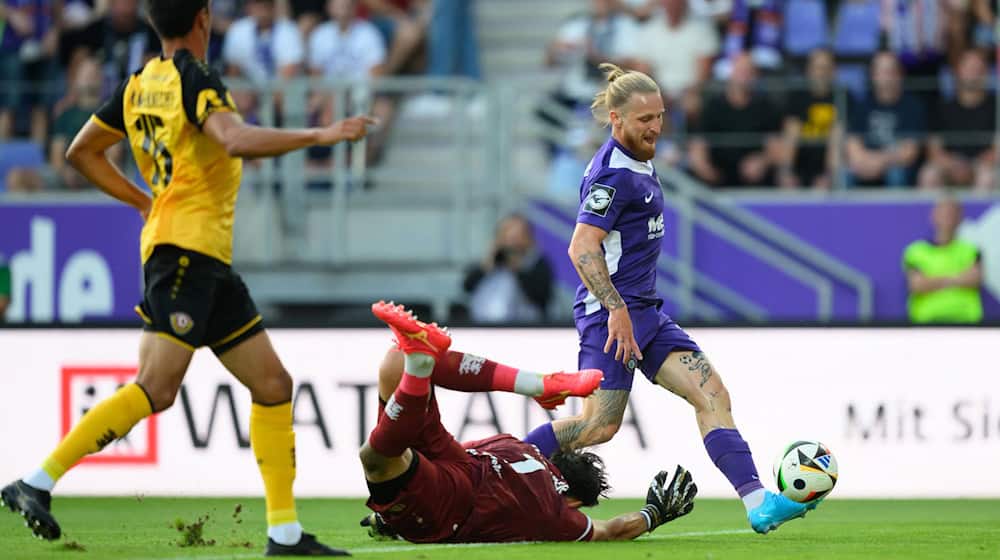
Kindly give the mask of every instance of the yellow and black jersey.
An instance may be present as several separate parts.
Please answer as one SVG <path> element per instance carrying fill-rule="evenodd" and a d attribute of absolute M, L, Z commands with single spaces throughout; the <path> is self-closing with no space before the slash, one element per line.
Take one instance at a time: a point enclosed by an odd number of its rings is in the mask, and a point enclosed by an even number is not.
<path fill-rule="evenodd" d="M 171 59 L 155 58 L 121 84 L 114 94 L 91 118 L 95 123 L 110 131 L 127 137 L 139 169 L 153 193 L 153 206 L 142 232 L 141 247 L 142 261 L 146 262 L 157 245 L 173 245 L 201 253 L 227 264 L 231 264 L 234 210 L 241 178 L 242 159 L 230 157 L 224 148 L 200 130 L 210 114 L 219 111 L 237 112 L 232 97 L 216 72 L 186 50 L 179 50 Z"/>

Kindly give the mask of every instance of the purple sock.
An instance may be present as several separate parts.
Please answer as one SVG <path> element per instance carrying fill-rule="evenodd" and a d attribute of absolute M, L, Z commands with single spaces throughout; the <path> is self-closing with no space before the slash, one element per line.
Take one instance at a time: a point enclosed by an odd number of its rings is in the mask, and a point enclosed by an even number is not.
<path fill-rule="evenodd" d="M 756 468 L 753 462 L 749 446 L 736 429 L 720 429 L 709 432 L 704 439 L 704 444 L 710 457 L 722 473 L 726 476 L 741 498 L 754 491 L 762 488 Z"/>
<path fill-rule="evenodd" d="M 552 457 L 560 448 L 560 446 L 551 423 L 544 423 L 533 430 L 522 440 L 526 443 L 532 444 L 536 446 L 544 457 Z"/>

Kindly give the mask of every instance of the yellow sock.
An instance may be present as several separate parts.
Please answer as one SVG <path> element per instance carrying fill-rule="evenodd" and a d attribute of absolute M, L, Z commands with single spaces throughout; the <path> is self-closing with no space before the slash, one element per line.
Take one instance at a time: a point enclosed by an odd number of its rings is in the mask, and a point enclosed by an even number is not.
<path fill-rule="evenodd" d="M 292 403 L 289 402 L 272 406 L 252 404 L 250 419 L 250 440 L 265 487 L 267 522 L 269 526 L 297 522 L 297 516 L 292 488 L 295 476 L 295 435 L 292 429 Z"/>
<path fill-rule="evenodd" d="M 133 383 L 122 387 L 116 393 L 88 411 L 64 438 L 43 464 L 42 468 L 55 482 L 70 468 L 86 455 L 98 452 L 105 446 L 115 440 L 124 436 L 142 419 L 152 414 L 150 402 L 142 388 Z"/>

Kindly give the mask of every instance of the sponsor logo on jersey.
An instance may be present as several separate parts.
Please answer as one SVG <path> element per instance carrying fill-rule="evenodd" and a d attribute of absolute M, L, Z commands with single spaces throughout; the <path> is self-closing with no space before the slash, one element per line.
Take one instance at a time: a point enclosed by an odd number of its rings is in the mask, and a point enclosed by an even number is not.
<path fill-rule="evenodd" d="M 651 240 L 664 237 L 664 219 L 662 213 L 657 216 L 649 218 L 647 223 L 648 229 L 648 234 L 647 239 Z"/>
<path fill-rule="evenodd" d="M 595 183 L 591 185 L 589 193 L 584 202 L 584 211 L 592 213 L 602 217 L 606 216 L 615 196 L 616 189 L 609 186 Z"/>

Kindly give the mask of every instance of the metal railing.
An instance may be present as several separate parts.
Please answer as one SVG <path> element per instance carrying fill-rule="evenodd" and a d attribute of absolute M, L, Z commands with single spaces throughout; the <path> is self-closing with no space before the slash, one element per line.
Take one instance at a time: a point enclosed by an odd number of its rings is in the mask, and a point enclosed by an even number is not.
<path fill-rule="evenodd" d="M 678 259 L 693 269 L 694 255 L 694 228 L 697 223 L 757 258 L 782 270 L 813 289 L 817 297 L 816 318 L 821 321 L 831 321 L 833 310 L 833 279 L 850 286 L 857 294 L 857 318 L 863 321 L 870 320 L 873 310 L 873 291 L 871 279 L 803 240 L 746 210 L 701 185 L 688 175 L 671 168 L 665 168 L 658 171 L 662 179 L 675 188 L 674 193 L 680 195 L 679 200 L 667 199 L 680 217 L 678 221 Z M 694 282 L 682 284 L 686 294 L 694 292 Z M 721 219 L 719 215 L 725 216 L 729 221 Z"/>
<path fill-rule="evenodd" d="M 677 275 L 686 274 L 692 275 L 698 283 L 700 292 L 712 299 L 703 298 L 693 291 L 686 290 L 682 282 L 665 278 L 663 274 L 658 275 L 657 290 L 678 303 L 684 302 L 691 312 L 685 316 L 711 321 L 718 321 L 724 319 L 726 310 L 711 301 L 716 301 L 726 306 L 742 319 L 756 322 L 766 320 L 767 314 L 765 309 L 743 296 L 695 269 L 691 264 L 676 259 L 663 252 L 658 260 L 658 266 Z M 573 227 L 556 219 L 544 212 L 528 207 L 522 211 L 533 223 L 564 239 L 571 239 Z"/>
<path fill-rule="evenodd" d="M 482 122 L 499 121 L 496 95 L 481 84 L 470 80 L 417 77 L 392 77 L 369 82 L 342 82 L 313 79 L 296 79 L 255 89 L 261 96 L 259 121 L 267 126 L 275 123 L 274 94 L 280 90 L 283 99 L 281 126 L 294 127 L 311 125 L 305 109 L 310 92 L 320 91 L 329 96 L 334 120 L 369 112 L 373 97 L 432 91 L 452 101 L 447 116 L 431 118 L 439 154 L 448 164 L 444 167 L 425 166 L 407 167 L 389 165 L 370 167 L 365 162 L 366 141 L 335 144 L 327 161 L 320 163 L 311 162 L 304 151 L 293 152 L 279 158 L 262 160 L 258 167 L 245 170 L 246 187 L 241 195 L 253 198 L 253 211 L 266 213 L 278 210 L 283 230 L 270 237 L 273 245 L 260 255 L 264 261 L 299 261 L 342 267 L 365 258 L 351 258 L 349 216 L 353 208 L 401 207 L 433 204 L 447 209 L 451 245 L 442 257 L 449 264 L 464 263 L 474 253 L 466 243 L 469 212 L 473 207 L 492 206 L 495 214 L 502 193 L 488 178 L 497 172 L 501 158 L 498 139 L 489 135 L 474 139 L 470 137 L 473 130 L 465 117 L 471 99 L 476 96 L 485 107 Z M 322 239 L 306 239 L 317 234 L 317 230 L 306 231 L 308 224 L 301 216 L 320 209 L 328 212 Z M 416 192 L 405 189 L 381 189 L 385 184 L 403 182 L 444 185 L 433 192 Z M 303 254 L 295 252 L 296 247 L 308 246 L 309 242 L 322 242 L 322 251 Z M 462 165 L 473 156 L 483 164 L 476 166 Z M 245 83 L 233 82 L 234 91 L 249 86 Z M 365 189 L 367 183 L 374 184 L 380 188 Z"/>
<path fill-rule="evenodd" d="M 391 138 L 401 136 L 388 146 L 383 165 L 369 166 L 366 162 L 366 142 L 335 144 L 327 161 L 310 162 L 305 152 L 294 152 L 273 160 L 267 160 L 245 174 L 244 203 L 237 211 L 257 216 L 250 222 L 265 224 L 265 230 L 256 233 L 270 249 L 260 251 L 245 242 L 241 265 L 258 298 L 265 301 L 336 302 L 362 301 L 386 297 L 430 303 L 437 318 L 446 319 L 451 304 L 462 299 L 460 284 L 463 267 L 479 258 L 480 245 L 511 198 L 492 177 L 498 176 L 505 160 L 500 136 L 483 133 L 502 121 L 496 92 L 472 80 L 417 77 L 394 77 L 368 82 L 344 82 L 300 79 L 268 86 L 262 99 L 262 107 L 271 107 L 274 92 L 282 91 L 282 126 L 296 127 L 312 124 L 304 110 L 310 91 L 329 95 L 333 120 L 368 112 L 377 95 L 405 99 L 405 95 L 432 92 L 451 105 L 444 114 L 403 118 L 388 132 Z M 274 112 L 260 114 L 262 124 L 274 123 Z M 287 284 L 293 270 L 296 280 L 294 289 Z M 470 117 L 472 105 L 477 103 L 479 112 Z M 430 231 L 436 233 L 423 240 L 421 233 Z M 405 103 L 397 103 L 397 110 L 405 110 Z"/>

